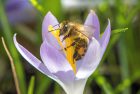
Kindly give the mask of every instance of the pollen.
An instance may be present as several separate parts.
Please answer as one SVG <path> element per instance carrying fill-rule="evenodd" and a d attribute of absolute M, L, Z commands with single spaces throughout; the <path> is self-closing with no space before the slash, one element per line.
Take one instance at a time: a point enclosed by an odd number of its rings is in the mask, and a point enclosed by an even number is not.
<path fill-rule="evenodd" d="M 66 57 L 66 58 L 72 67 L 75 74 L 76 72 L 76 65 L 75 61 L 73 57 L 74 51 L 74 47 L 73 46 L 69 47 L 66 51 L 64 48 L 70 45 L 71 45 L 72 41 L 72 39 L 71 38 L 67 38 L 64 42 L 65 42 L 65 44 L 64 46 L 62 42 L 61 41 L 61 40 L 59 36 L 60 30 L 57 29 L 56 31 L 51 24 L 50 26 L 49 24 L 48 29 L 48 31 L 53 31 L 49 33 L 53 33 L 51 34 L 55 37 L 59 44 L 62 49 L 62 50 L 64 53 Z"/>
<path fill-rule="evenodd" d="M 85 50 L 82 46 L 78 51 L 79 54 L 82 55 L 85 53 Z"/>

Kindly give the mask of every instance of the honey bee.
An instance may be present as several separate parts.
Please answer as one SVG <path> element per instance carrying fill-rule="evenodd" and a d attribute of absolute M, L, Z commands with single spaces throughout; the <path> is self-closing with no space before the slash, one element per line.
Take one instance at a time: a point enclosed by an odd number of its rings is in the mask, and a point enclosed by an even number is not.
<path fill-rule="evenodd" d="M 60 31 L 59 36 L 63 36 L 62 41 L 62 42 L 66 40 L 68 38 L 72 39 L 73 41 L 71 44 L 64 48 L 64 50 L 66 50 L 70 47 L 73 46 L 74 48 L 73 58 L 76 62 L 77 61 L 83 58 L 84 57 L 88 47 L 89 41 L 92 37 L 93 33 L 94 27 L 90 26 L 86 26 L 76 23 L 67 21 L 63 21 L 62 24 L 61 22 L 59 27 Z"/>

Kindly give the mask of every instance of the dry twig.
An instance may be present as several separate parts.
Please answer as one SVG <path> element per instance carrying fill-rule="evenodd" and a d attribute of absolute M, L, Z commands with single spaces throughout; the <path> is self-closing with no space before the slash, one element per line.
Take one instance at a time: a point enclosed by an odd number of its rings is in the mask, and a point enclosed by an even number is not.
<path fill-rule="evenodd" d="M 22 94 L 20 92 L 18 78 L 17 77 L 16 70 L 14 64 L 13 59 L 7 47 L 3 37 L 2 38 L 2 42 L 5 50 L 7 54 L 10 61 L 11 66 L 13 75 L 16 88 L 17 92 L 17 94 Z"/>

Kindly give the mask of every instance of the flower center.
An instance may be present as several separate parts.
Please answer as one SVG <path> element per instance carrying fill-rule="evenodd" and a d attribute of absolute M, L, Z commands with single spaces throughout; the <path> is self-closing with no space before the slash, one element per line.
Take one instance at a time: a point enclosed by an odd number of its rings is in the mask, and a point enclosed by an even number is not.
<path fill-rule="evenodd" d="M 49 33 L 53 33 L 51 34 L 55 37 L 62 49 L 62 50 L 64 53 L 66 57 L 66 58 L 72 67 L 75 74 L 76 72 L 76 62 L 73 57 L 74 52 L 74 48 L 75 47 L 71 46 L 67 49 L 66 50 L 63 48 L 67 47 L 72 44 L 73 40 L 70 38 L 69 37 L 64 40 L 65 45 L 64 46 L 59 36 L 60 30 L 55 30 L 52 25 L 49 25 L 48 27 L 48 31 L 53 31 Z M 61 49 L 60 48 L 60 50 L 61 50 Z"/>

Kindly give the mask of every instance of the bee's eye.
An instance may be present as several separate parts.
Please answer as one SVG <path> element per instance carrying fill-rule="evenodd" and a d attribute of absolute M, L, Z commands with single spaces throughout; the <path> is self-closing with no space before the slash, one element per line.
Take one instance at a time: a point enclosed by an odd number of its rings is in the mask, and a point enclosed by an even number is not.
<path fill-rule="evenodd" d="M 63 27 L 67 29 L 68 27 L 68 25 L 66 25 Z"/>
<path fill-rule="evenodd" d="M 64 34 L 67 33 L 68 29 L 68 25 L 66 24 L 64 24 L 61 29 L 60 35 L 59 36 Z"/>
<path fill-rule="evenodd" d="M 68 25 L 64 25 L 64 31 L 67 31 L 68 27 Z"/>

